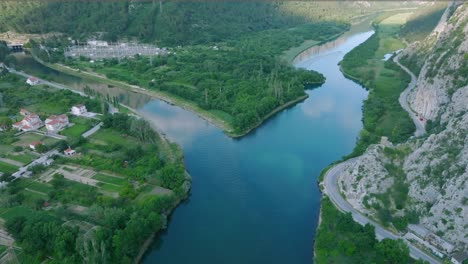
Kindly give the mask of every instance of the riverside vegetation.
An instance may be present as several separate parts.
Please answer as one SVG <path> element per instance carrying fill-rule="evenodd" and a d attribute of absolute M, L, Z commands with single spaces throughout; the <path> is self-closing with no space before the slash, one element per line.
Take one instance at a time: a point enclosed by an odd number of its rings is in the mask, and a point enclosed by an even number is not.
<path fill-rule="evenodd" d="M 174 97 L 191 105 L 191 109 L 221 122 L 231 135 L 242 135 L 258 125 L 274 111 L 306 97 L 303 85 L 324 83 L 322 74 L 295 69 L 281 59 L 284 51 L 301 45 L 306 40 L 312 40 L 316 43 L 335 37 L 349 28 L 349 23 L 352 18 L 387 8 L 398 6 L 394 3 L 374 4 L 363 6 L 357 3 L 345 3 L 346 10 L 338 3 L 166 3 L 140 3 L 118 2 L 114 3 L 51 3 L 43 5 L 31 3 L 19 11 L 15 4 L 5 4 L 6 19 L 0 21 L 0 29 L 13 29 L 25 32 L 40 32 L 61 31 L 79 39 L 104 31 L 102 38 L 110 40 L 125 37 L 148 41 L 167 46 L 187 45 L 174 49 L 172 54 L 164 58 L 125 60 L 119 62 L 111 60 L 93 64 L 67 60 L 66 64 L 78 69 L 95 71 L 105 75 L 110 79 L 115 79 Z M 59 47 L 56 54 L 51 50 L 37 54 L 42 60 L 50 62 L 63 61 L 63 52 L 58 44 L 69 45 L 61 41 L 56 41 L 45 46 Z M 46 23 L 32 23 L 45 17 Z M 12 15 L 17 10 L 21 15 Z M 28 11 L 34 7 L 35 12 Z"/>
<path fill-rule="evenodd" d="M 435 8 L 427 8 L 412 15 L 406 14 L 384 14 L 374 21 L 375 34 L 366 41 L 347 54 L 341 63 L 341 68 L 344 74 L 364 85 L 370 92 L 363 106 L 363 127 L 354 150 L 348 157 L 362 155 L 370 145 L 378 142 L 381 136 L 388 136 L 391 142 L 398 143 L 405 142 L 414 132 L 414 125 L 407 113 L 400 107 L 398 99 L 400 94 L 410 81 L 410 77 L 391 60 L 383 61 L 384 55 L 405 47 L 399 38 L 423 26 L 426 32 L 418 37 L 425 36 L 435 27 L 435 23 L 431 23 L 432 27 L 424 24 L 427 19 L 441 16 L 439 9 Z M 321 214 L 322 220 L 317 231 L 316 240 L 314 247 L 316 254 L 315 259 L 317 263 L 410 263 L 415 261 L 409 257 L 408 248 L 400 241 L 391 241 L 386 239 L 377 243 L 375 239 L 375 233 L 372 227 L 367 225 L 363 227 L 353 221 L 351 215 L 340 213 L 326 197 L 322 201 Z M 420 220 L 418 213 L 413 210 L 405 210 L 401 216 L 393 216 L 389 209 L 393 205 L 401 210 L 410 204 L 408 193 L 409 186 L 405 178 L 405 174 L 401 168 L 401 159 L 411 151 L 407 148 L 395 149 L 385 148 L 383 152 L 389 161 L 385 166 L 385 170 L 396 179 L 394 183 L 386 192 L 371 197 L 380 200 L 382 204 L 374 204 L 377 211 L 377 219 L 387 227 L 392 223 L 397 230 L 404 230 L 409 223 L 416 223 Z M 381 255 L 381 246 L 387 243 L 388 255 Z M 369 207 L 370 196 L 363 202 Z M 338 223 L 329 219 L 339 219 Z"/>
<path fill-rule="evenodd" d="M 413 43 L 401 52 L 401 61 L 419 77 L 414 89 L 410 91 L 409 103 L 415 111 L 424 115 L 427 120 L 426 127 L 427 134 L 411 140 L 396 141 L 400 144 L 373 144 L 352 164 L 346 169 L 341 177 L 342 193 L 353 206 L 393 231 L 404 233 L 409 223 L 418 224 L 455 246 L 454 251 L 467 251 L 465 218 L 467 200 L 464 194 L 467 178 L 466 168 L 467 102 L 467 66 L 466 45 L 467 3 L 457 3 L 448 10 L 448 19 L 441 22 L 437 32 L 426 30 L 424 41 Z M 330 222 L 326 216 L 326 202 L 322 211 L 325 215 L 317 235 L 318 239 L 324 233 L 329 238 L 326 225 Z M 317 240 L 315 247 L 317 252 L 327 245 L 327 240 Z M 421 23 L 408 23 L 400 29 L 405 31 Z M 450 253 L 440 261 L 450 262 Z M 341 251 L 336 254 L 346 257 L 346 251 Z M 426 20 L 428 16 L 418 16 L 418 19 Z M 439 245 L 438 251 L 445 252 Z"/>
<path fill-rule="evenodd" d="M 404 45 L 397 35 L 399 33 L 400 25 L 404 23 L 405 14 L 399 14 L 388 17 L 386 15 L 377 19 L 382 21 L 374 23 L 375 34 L 366 41 L 354 49 L 346 55 L 341 63 L 341 68 L 344 74 L 362 84 L 367 89 L 369 89 L 369 97 L 364 101 L 363 112 L 363 121 L 364 127 L 360 134 L 357 144 L 351 155 L 356 156 L 362 154 L 369 145 L 378 142 L 382 136 L 387 136 L 391 142 L 397 143 L 405 141 L 413 134 L 415 127 L 411 119 L 400 105 L 398 99 L 401 93 L 407 86 L 410 81 L 410 76 L 401 69 L 390 58 L 386 61 L 383 60 L 385 54 L 391 53 L 404 47 Z"/>
<path fill-rule="evenodd" d="M 18 136 L 8 129 L 0 134 L 1 155 L 6 158 L 21 161 L 26 164 L 40 155 L 28 148 L 32 140 L 40 140 L 45 145 L 36 152 L 54 149 L 61 151 L 70 146 L 81 154 L 71 158 L 55 156 L 53 165 L 49 167 L 38 165 L 30 168 L 34 176 L 11 181 L 10 174 L 19 168 L 13 165 L 9 173 L 2 169 L 1 180 L 9 182 L 6 188 L 0 190 L 0 217 L 3 221 L 2 225 L 13 237 L 22 250 L 16 252 L 19 260 L 24 263 L 132 263 L 140 252 L 145 240 L 165 226 L 166 217 L 171 211 L 186 195 L 188 188 L 187 178 L 182 160 L 182 154 L 176 145 L 168 143 L 156 133 L 146 121 L 124 114 L 115 114 L 102 116 L 103 128 L 88 138 L 70 136 L 64 141 L 28 133 Z M 32 110 L 41 110 L 43 114 L 60 114 L 68 110 L 71 105 L 80 102 L 85 103 L 89 110 L 106 113 L 106 104 L 96 99 L 84 98 L 69 91 L 51 89 L 43 85 L 31 87 L 27 86 L 24 79 L 4 72 L 0 77 L 0 119 L 2 127 L 9 127 L 11 115 L 16 115 L 20 107 Z M 78 175 L 83 170 L 95 175 L 90 180 L 96 182 L 86 184 L 70 176 L 64 177 L 66 173 Z"/>
<path fill-rule="evenodd" d="M 409 249 L 402 240 L 397 240 L 385 239 L 378 242 L 375 236 L 375 231 L 373 226 L 369 224 L 362 226 L 354 221 L 351 214 L 343 214 L 337 210 L 328 198 L 324 198 L 321 202 L 321 213 L 322 221 L 317 231 L 315 242 L 315 262 L 320 264 L 323 263 L 357 263 L 361 264 L 370 263 L 424 263 L 421 261 L 416 261 L 411 259 L 409 255 Z M 324 219 L 330 219 L 329 221 Z"/>
<path fill-rule="evenodd" d="M 414 111 L 423 115 L 426 120 L 426 135 L 402 142 L 397 145 L 387 145 L 377 144 L 369 147 L 361 157 L 342 174 L 342 189 L 345 197 L 350 197 L 349 201 L 363 213 L 375 218 L 391 229 L 405 232 L 408 223 L 417 223 L 452 244 L 455 248 L 453 252 L 467 250 L 466 235 L 467 231 L 466 214 L 467 152 L 466 138 L 468 127 L 467 94 L 468 94 L 466 29 L 468 14 L 468 3 L 455 3 L 447 12 L 444 18 L 434 31 L 421 42 L 415 42 L 402 51 L 401 58 L 406 58 L 405 62 L 419 69 L 418 80 L 414 89 L 409 92 L 408 101 Z M 448 256 L 443 259 L 450 260 L 450 250 L 444 250 L 439 244 L 439 250 Z"/>
<path fill-rule="evenodd" d="M 271 10 L 289 10 L 289 15 L 294 14 L 295 19 L 302 17 L 299 24 L 291 23 L 277 24 L 272 22 L 272 17 L 278 17 L 270 14 L 264 17 L 261 11 L 257 17 L 258 6 L 262 6 L 262 4 L 248 4 L 243 8 L 255 10 L 255 15 L 245 19 L 244 12 L 237 13 L 226 10 L 232 10 L 222 4 L 212 4 L 218 6 L 214 10 L 224 10 L 221 16 L 213 15 L 213 9 L 209 12 L 208 4 L 199 4 L 203 7 L 194 11 L 187 12 L 190 8 L 185 9 L 183 5 L 177 6 L 176 10 L 177 14 L 183 13 L 183 16 L 176 15 L 170 19 L 162 20 L 171 25 L 171 30 L 167 30 L 166 35 L 160 33 L 168 28 L 163 26 L 155 27 L 163 17 L 168 15 L 151 15 L 151 12 L 159 12 L 165 14 L 166 6 L 179 5 L 175 3 L 163 3 L 163 10 L 158 10 L 158 4 L 149 9 L 148 6 L 136 4 L 133 7 L 126 2 L 120 12 L 106 12 L 111 9 L 102 8 L 99 4 L 90 5 L 91 8 L 82 10 L 87 5 L 74 6 L 68 6 L 56 3 L 54 8 L 47 9 L 41 5 L 40 12 L 31 12 L 26 8 L 15 9 L 10 6 L 8 10 L 10 16 L 4 16 L 4 20 L 0 21 L 0 26 L 3 30 L 10 29 L 15 29 L 19 31 L 35 32 L 62 31 L 69 34 L 73 34 L 73 37 L 78 38 L 89 35 L 90 32 L 101 31 L 101 28 L 106 28 L 105 38 L 109 40 L 115 40 L 115 36 L 135 37 L 149 40 L 162 39 L 158 44 L 167 45 L 173 36 L 176 41 L 171 43 L 172 46 L 179 45 L 191 45 L 182 47 L 178 50 L 173 50 L 177 53 L 171 59 L 179 57 L 188 56 L 196 58 L 200 60 L 197 65 L 201 68 L 210 70 L 211 65 L 217 66 L 210 71 L 216 70 L 220 67 L 227 67 L 221 62 L 215 61 L 216 63 L 209 61 L 208 67 L 203 64 L 205 57 L 211 58 L 214 60 L 221 60 L 215 55 L 227 51 L 231 48 L 241 48 L 231 53 L 236 55 L 249 51 L 239 44 L 245 43 L 250 45 L 245 45 L 246 48 L 254 48 L 258 45 L 269 48 L 270 43 L 263 43 L 263 40 L 269 40 L 269 37 L 281 35 L 280 33 L 289 35 L 284 39 L 287 45 L 273 44 L 280 50 L 271 50 L 267 52 L 260 51 L 260 58 L 267 56 L 272 56 L 277 57 L 284 50 L 290 48 L 292 44 L 296 45 L 306 39 L 299 34 L 291 33 L 285 33 L 287 28 L 295 28 L 293 31 L 304 29 L 313 29 L 320 25 L 327 26 L 331 28 L 335 28 L 336 33 L 346 29 L 348 20 L 355 15 L 364 15 L 376 9 L 368 9 L 358 4 L 342 3 L 335 4 L 337 8 L 330 12 L 330 9 L 320 8 L 321 3 L 311 3 L 312 7 L 304 8 L 303 3 L 288 3 L 280 4 L 281 9 L 275 8 Z M 124 61 L 120 63 L 113 61 L 102 62 L 106 63 L 116 71 L 118 75 L 113 77 L 127 81 L 128 76 L 134 73 L 129 66 L 138 66 L 144 68 L 149 67 L 159 71 L 164 72 L 166 65 L 156 68 L 144 58 L 139 58 L 134 62 Z M 402 248 L 400 243 L 386 242 L 379 246 L 379 252 L 371 255 L 386 259 L 391 259 L 394 255 L 396 261 L 404 260 L 408 257 L 406 249 Z M 198 89 L 198 99 L 201 104 L 205 103 L 209 100 L 203 100 L 212 95 L 192 84 L 182 83 L 177 83 L 173 84 L 169 83 L 169 85 L 178 86 L 183 86 L 184 89 Z M 279 69 L 286 69 L 283 65 L 281 61 L 275 59 L 267 58 L 266 62 L 275 62 L 272 64 L 263 64 L 257 65 L 269 70 L 271 74 L 266 76 L 274 76 L 275 68 L 279 74 Z M 345 241 L 338 251 L 332 251 L 328 256 L 344 253 L 350 255 L 356 254 L 360 251 Z M 105 69 L 99 69 L 100 65 L 92 66 L 84 62 L 73 61 L 74 66 L 83 70 L 92 69 L 106 74 Z M 344 229 L 348 229 L 354 232 L 360 232 L 349 217 L 338 214 L 340 218 L 343 217 Z M 363 245 L 367 243 L 373 245 L 375 240 L 370 229 L 366 228 L 362 233 L 366 233 L 363 237 Z M 273 87 L 266 81 L 262 87 L 268 87 L 270 93 L 274 95 L 273 99 L 278 100 L 276 92 L 279 90 L 273 88 L 281 82 L 272 82 Z M 344 16 L 339 19 L 334 18 L 332 22 L 323 22 L 328 14 L 333 13 Z M 221 111 L 220 115 L 230 122 L 233 122 L 235 118 L 232 113 Z M 233 31 L 224 29 L 232 27 L 224 24 L 232 23 L 236 15 L 242 19 L 234 20 L 239 23 Z M 256 109 L 254 113 L 255 117 L 246 121 L 246 127 L 253 126 L 249 122 L 253 120 L 257 121 L 261 119 Z M 145 82 L 141 86 L 150 88 L 153 78 L 145 77 Z M 333 241 L 336 246 L 336 239 L 343 239 L 344 237 L 332 237 L 322 236 L 329 241 Z M 46 21 L 45 17 L 50 18 L 55 23 L 35 23 L 35 21 Z M 322 256 L 327 258 L 327 254 L 322 254 L 326 250 L 330 250 L 330 248 L 320 252 L 316 243 L 316 251 Z M 261 26 L 251 27 L 252 21 L 256 21 L 256 24 L 261 22 Z M 172 64 L 173 69 L 179 70 L 182 65 Z M 109 7 L 118 7 L 121 3 L 111 3 Z M 393 246 L 387 252 L 385 249 L 387 244 Z M 251 81 L 249 79 L 243 79 L 242 85 Z M 54 57 L 54 53 L 51 53 L 51 62 L 55 62 Z M 247 77 L 255 79 L 255 75 L 246 74 Z M 232 69 L 237 70 L 235 65 L 227 65 Z M 221 17 L 230 23 L 215 19 Z M 345 236 L 352 236 L 352 232 L 347 232 Z M 330 225 L 330 229 L 336 230 L 338 228 Z M 324 40 L 323 36 L 319 36 L 318 41 Z M 11 10 L 19 11 L 18 15 L 12 15 L 15 11 Z M 236 131 L 242 131 L 242 127 L 237 127 Z M 337 215 L 332 212 L 326 217 Z M 209 22 L 200 18 L 202 17 L 207 17 Z M 250 64 L 249 57 L 243 57 Z M 141 27 L 141 22 L 149 26 Z M 263 72 L 257 68 L 256 74 Z M 279 24 L 287 26 L 278 28 Z M 327 36 L 335 36 L 329 32 Z M 294 73 L 288 69 L 286 73 Z M 374 245 L 367 248 L 375 249 Z M 320 236 L 321 229 L 316 236 Z M 49 59 L 48 55 L 42 58 Z M 304 87 L 302 82 L 301 87 L 298 91 Z M 249 10 L 246 10 L 248 14 L 251 14 Z M 257 22 L 256 17 L 261 18 Z M 306 21 L 309 25 L 303 25 Z M 216 30 L 222 30 L 218 34 Z M 223 36 L 221 39 L 215 36 Z M 252 96 L 248 92 L 248 98 Z M 218 50 L 213 49 L 216 45 Z M 147 12 L 150 15 L 143 15 Z M 259 57 L 252 57 L 253 60 Z M 225 101 L 230 104 L 232 101 Z M 226 13 L 231 15 L 226 17 Z M 163 42 L 165 38 L 168 42 Z M 285 78 L 282 76 L 275 78 Z M 316 17 L 316 20 L 310 19 Z M 228 34 L 227 36 L 219 34 Z M 230 62 L 239 62 L 235 60 Z M 226 74 L 231 75 L 228 71 Z M 50 6 L 54 7 L 54 3 Z M 307 20 L 303 20 L 305 16 Z M 249 112 L 248 116 L 252 116 Z"/>

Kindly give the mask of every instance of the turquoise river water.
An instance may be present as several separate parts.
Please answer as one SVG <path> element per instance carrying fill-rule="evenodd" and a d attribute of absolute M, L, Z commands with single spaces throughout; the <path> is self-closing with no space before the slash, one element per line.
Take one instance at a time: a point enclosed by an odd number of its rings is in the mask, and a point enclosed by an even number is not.
<path fill-rule="evenodd" d="M 87 86 L 101 93 L 119 97 L 122 102 L 139 110 L 172 140 L 180 144 L 184 151 L 186 167 L 193 179 L 190 197 L 175 210 L 170 219 L 168 228 L 152 245 L 143 259 L 143 263 L 185 264 L 196 263 L 311 263 L 313 256 L 313 242 L 318 220 L 320 197 L 317 181 L 320 171 L 329 164 L 347 154 L 352 150 L 362 123 L 361 105 L 368 94 L 361 86 L 343 76 L 338 65 L 346 53 L 370 37 L 373 33 L 368 26 L 356 27 L 336 40 L 310 49 L 299 55 L 294 62 L 295 66 L 318 71 L 325 75 L 327 81 L 318 88 L 307 91 L 309 98 L 279 113 L 248 135 L 239 139 L 229 138 L 217 128 L 190 112 L 147 96 L 130 92 L 119 88 L 91 82 L 57 72 L 37 64 L 28 56 L 19 55 L 18 66 L 25 71 L 81 90 Z"/>

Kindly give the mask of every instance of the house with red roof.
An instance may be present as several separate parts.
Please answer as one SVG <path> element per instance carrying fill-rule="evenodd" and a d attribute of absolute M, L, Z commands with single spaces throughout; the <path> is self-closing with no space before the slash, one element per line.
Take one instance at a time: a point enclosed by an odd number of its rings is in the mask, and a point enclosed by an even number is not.
<path fill-rule="evenodd" d="M 64 154 L 67 156 L 72 156 L 77 152 L 74 150 L 70 148 L 72 147 L 68 147 L 68 148 L 64 150 Z"/>
<path fill-rule="evenodd" d="M 60 131 L 69 125 L 69 120 L 67 116 L 68 115 L 63 114 L 61 115 L 53 115 L 47 118 L 45 121 L 46 128 L 49 133 L 56 133 Z"/>
<path fill-rule="evenodd" d="M 42 126 L 43 124 L 42 120 L 41 120 L 37 114 L 31 113 L 30 114 L 24 117 L 22 121 L 15 123 L 11 126 L 15 129 L 22 131 L 27 131 L 36 130 Z"/>
<path fill-rule="evenodd" d="M 31 142 L 29 146 L 32 150 L 36 150 L 36 147 L 42 144 L 42 142 L 38 141 L 33 141 L 35 142 Z"/>
<path fill-rule="evenodd" d="M 33 77 L 29 77 L 26 82 L 28 84 L 32 86 L 39 84 L 39 80 L 37 78 Z"/>

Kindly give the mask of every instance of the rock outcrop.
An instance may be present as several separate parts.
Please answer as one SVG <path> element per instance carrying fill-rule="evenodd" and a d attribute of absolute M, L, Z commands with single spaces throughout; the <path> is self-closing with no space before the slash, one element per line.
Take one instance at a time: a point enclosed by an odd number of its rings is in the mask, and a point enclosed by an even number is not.
<path fill-rule="evenodd" d="M 458 250 L 468 250 L 468 69 L 468 3 L 457 7 L 451 16 L 447 13 L 448 20 L 438 26 L 425 42 L 413 44 L 402 53 L 410 56 L 419 52 L 418 62 L 421 69 L 415 89 L 411 91 L 408 99 L 412 109 L 423 115 L 428 121 L 426 135 L 395 146 L 379 144 L 370 146 L 367 150 L 347 171 L 340 179 L 339 184 L 348 201 L 358 209 L 398 228 L 403 223 L 418 222 L 429 230 L 455 245 Z"/>

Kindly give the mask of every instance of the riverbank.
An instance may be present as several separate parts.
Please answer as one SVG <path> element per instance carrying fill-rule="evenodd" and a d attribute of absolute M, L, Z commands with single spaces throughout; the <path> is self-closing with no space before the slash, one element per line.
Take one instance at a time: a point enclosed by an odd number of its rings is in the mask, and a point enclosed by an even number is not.
<path fill-rule="evenodd" d="M 331 249 L 328 241 L 333 240 L 342 244 L 348 241 L 353 241 L 349 246 L 360 244 L 352 237 L 359 237 L 359 232 L 371 233 L 365 230 L 369 224 L 375 227 L 368 239 L 382 238 L 390 238 L 389 243 L 403 243 L 400 236 L 392 234 L 385 229 L 376 221 L 371 220 L 362 215 L 349 205 L 342 195 L 337 185 L 338 177 L 343 171 L 348 163 L 353 162 L 351 158 L 360 155 L 371 144 L 382 136 L 394 136 L 395 129 L 401 125 L 402 113 L 406 114 L 400 106 L 396 107 L 392 104 L 400 99 L 400 94 L 406 87 L 411 85 L 404 71 L 394 65 L 393 61 L 383 61 L 383 55 L 396 51 L 404 45 L 395 37 L 396 27 L 393 23 L 397 21 L 402 23 L 404 14 L 396 14 L 381 21 L 379 25 L 374 25 L 375 35 L 348 53 L 340 64 L 339 69 L 345 77 L 359 84 L 370 91 L 369 97 L 364 104 L 363 111 L 364 115 L 363 120 L 364 126 L 353 153 L 343 158 L 340 163 L 335 162 L 333 166 L 329 165 L 321 172 L 318 182 L 323 195 L 320 216 L 329 219 L 337 219 L 336 214 L 343 215 L 340 211 L 348 213 L 347 217 L 352 219 L 355 226 L 350 228 L 347 235 L 341 230 L 335 230 L 325 220 L 323 224 L 318 224 L 316 241 L 314 245 L 315 253 L 315 260 L 319 263 L 333 262 L 333 259 L 353 258 L 362 259 L 363 252 L 356 251 L 349 255 L 346 248 L 338 249 L 336 255 L 332 256 L 327 253 Z M 410 261 L 409 256 L 425 259 L 433 263 L 433 259 L 410 244 L 405 242 L 409 248 L 409 251 L 394 252 L 399 257 L 404 256 Z M 368 258 L 380 258 L 378 244 Z M 398 142 L 407 139 L 411 134 L 405 136 L 401 135 L 392 139 Z M 323 216 L 323 206 L 329 207 L 329 213 Z M 370 128 L 385 128 L 380 133 Z M 375 108 L 385 112 L 378 115 Z M 353 221 L 367 225 L 363 228 Z M 335 216 L 330 216 L 330 210 L 334 211 Z M 389 19 L 392 23 L 385 24 Z M 334 235 L 339 238 L 331 239 Z"/>
<path fill-rule="evenodd" d="M 141 86 L 133 85 L 120 81 L 110 79 L 103 75 L 93 72 L 88 69 L 84 71 L 61 64 L 55 64 L 47 63 L 39 59 L 33 53 L 33 58 L 39 63 L 46 67 L 53 69 L 60 72 L 81 78 L 94 81 L 113 86 L 117 86 L 131 91 L 144 94 L 178 106 L 197 115 L 201 118 L 206 120 L 221 129 L 227 136 L 234 138 L 239 138 L 246 135 L 257 128 L 267 120 L 285 108 L 289 107 L 295 103 L 303 101 L 307 97 L 306 93 L 299 97 L 289 101 L 273 109 L 267 114 L 261 118 L 261 120 L 254 125 L 247 128 L 239 132 L 238 130 L 233 128 L 232 121 L 233 117 L 223 112 L 215 110 L 209 111 L 203 109 L 193 102 L 167 92 L 146 89 Z M 321 44 L 337 38 L 347 31 L 343 31 L 330 37 L 323 41 L 317 42 L 307 42 L 308 44 L 295 52 L 293 57 L 296 57 L 303 50 L 312 46 Z M 318 86 L 324 82 L 314 83 L 312 85 Z"/>
<path fill-rule="evenodd" d="M 363 110 L 363 121 L 364 127 L 355 148 L 349 157 L 362 154 L 369 145 L 378 142 L 382 136 L 388 137 L 391 142 L 396 143 L 403 142 L 413 135 L 415 129 L 414 124 L 408 114 L 399 104 L 395 104 L 399 99 L 400 95 L 410 82 L 411 77 L 390 59 L 386 60 L 383 57 L 405 47 L 404 43 L 397 36 L 401 25 L 405 22 L 408 17 L 408 13 L 402 13 L 389 16 L 383 14 L 380 22 L 374 25 L 375 34 L 365 42 L 358 46 L 346 55 L 340 65 L 340 70 L 345 77 L 358 83 L 370 92 L 368 98 L 364 103 Z"/>
<path fill-rule="evenodd" d="M 285 61 L 290 64 L 292 64 L 296 58 L 298 56 L 303 52 L 312 47 L 321 45 L 331 41 L 335 40 L 346 32 L 349 31 L 349 27 L 346 31 L 341 32 L 326 39 L 322 41 L 307 40 L 303 42 L 300 46 L 291 48 L 291 49 L 284 51 L 282 56 Z"/>
<path fill-rule="evenodd" d="M 45 62 L 41 60 L 32 54 L 32 56 L 36 61 L 44 66 L 60 72 L 81 78 L 109 85 L 118 87 L 129 90 L 133 92 L 140 93 L 180 107 L 195 114 L 211 123 L 221 129 L 228 135 L 232 137 L 239 137 L 245 134 L 237 134 L 233 132 L 233 128 L 224 120 L 218 117 L 214 114 L 199 107 L 193 103 L 171 94 L 160 91 L 149 90 L 135 85 L 131 85 L 120 81 L 112 80 L 98 74 L 86 71 L 82 71 L 60 64 L 53 64 Z"/>
<path fill-rule="evenodd" d="M 177 201 L 173 207 L 169 209 L 164 220 L 165 224 L 164 222 L 163 228 L 152 233 L 145 241 L 140 248 L 139 252 L 133 263 L 136 264 L 140 263 L 154 241 L 158 233 L 159 233 L 167 228 L 167 223 L 168 219 L 174 211 L 179 205 L 182 202 L 187 198 L 191 187 L 191 177 L 187 171 L 185 171 L 186 177 L 186 183 L 188 183 L 184 197 L 183 197 Z"/>

